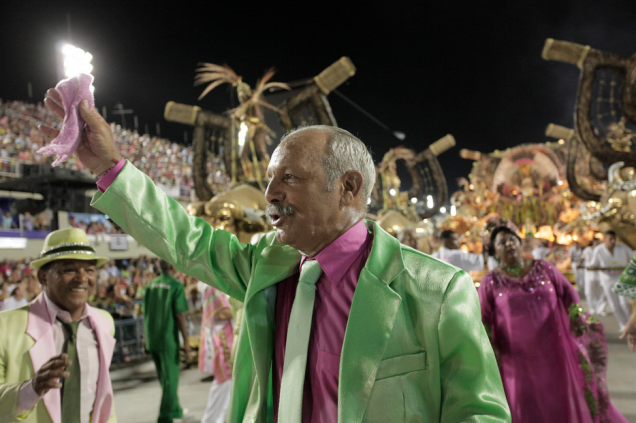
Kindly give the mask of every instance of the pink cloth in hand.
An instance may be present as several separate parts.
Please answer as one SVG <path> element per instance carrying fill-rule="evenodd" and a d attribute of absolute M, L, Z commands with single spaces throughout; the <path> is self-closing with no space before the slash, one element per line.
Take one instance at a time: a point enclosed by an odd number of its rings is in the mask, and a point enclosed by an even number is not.
<path fill-rule="evenodd" d="M 56 87 L 61 96 L 63 105 L 65 112 L 65 118 L 60 132 L 56 138 L 48 145 L 41 148 L 36 152 L 48 156 L 57 155 L 57 158 L 51 166 L 57 166 L 69 159 L 79 146 L 81 140 L 82 132 L 86 124 L 81 117 L 78 109 L 82 100 L 87 100 L 91 109 L 94 109 L 94 98 L 90 90 L 93 80 L 93 76 L 88 74 L 80 74 L 80 75 L 63 80 L 58 83 Z"/>

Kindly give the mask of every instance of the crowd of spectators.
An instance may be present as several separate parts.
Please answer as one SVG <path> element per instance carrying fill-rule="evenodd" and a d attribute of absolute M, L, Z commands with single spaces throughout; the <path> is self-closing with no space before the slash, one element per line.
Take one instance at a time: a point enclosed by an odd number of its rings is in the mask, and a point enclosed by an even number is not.
<path fill-rule="evenodd" d="M 192 148 L 177 144 L 167 139 L 146 134 L 142 135 L 111 122 L 114 138 L 118 144 L 122 155 L 155 181 L 169 187 L 193 187 L 192 172 Z M 3 102 L 0 98 L 0 143 L 2 147 L 0 158 L 16 160 L 27 163 L 46 164 L 50 165 L 54 159 L 37 153 L 38 149 L 51 141 L 38 130 L 38 125 L 42 124 L 53 127 L 59 127 L 59 118 L 40 103 L 35 104 L 17 101 Z M 60 166 L 90 174 L 74 156 Z M 0 171 L 10 171 L 10 165 L 5 160 Z"/>
<path fill-rule="evenodd" d="M 37 230 L 42 231 L 46 231 L 50 230 L 50 210 L 45 211 L 32 215 L 28 212 L 23 213 L 15 216 L 8 210 L 1 210 L 0 213 L 2 216 L 0 219 L 0 228 L 4 230 L 16 229 L 20 229 L 21 226 L 23 230 L 30 231 Z"/>
<path fill-rule="evenodd" d="M 108 263 L 98 268 L 97 281 L 89 303 L 93 306 L 107 310 L 112 314 L 115 319 L 123 319 L 137 317 L 140 313 L 143 291 L 149 282 L 159 275 L 158 259 L 142 256 L 127 260 L 112 260 Z M 28 258 L 18 260 L 5 260 L 0 263 L 0 311 L 18 307 L 26 304 L 38 295 L 41 291 L 41 287 L 34 271 L 30 268 Z M 179 274 L 178 278 L 185 287 L 190 311 L 197 313 L 201 308 L 202 289 L 198 282 L 190 276 Z"/>

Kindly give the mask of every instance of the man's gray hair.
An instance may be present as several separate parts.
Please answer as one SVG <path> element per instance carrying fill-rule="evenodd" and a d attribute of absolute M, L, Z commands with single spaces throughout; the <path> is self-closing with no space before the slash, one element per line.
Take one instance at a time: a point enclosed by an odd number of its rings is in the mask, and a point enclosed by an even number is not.
<path fill-rule="evenodd" d="M 322 164 L 325 170 L 328 182 L 327 187 L 327 191 L 332 191 L 335 189 L 336 181 L 346 173 L 353 170 L 360 172 L 363 178 L 363 183 L 361 191 L 366 207 L 366 201 L 371 195 L 372 190 L 375 183 L 376 175 L 375 167 L 370 150 L 361 140 L 346 130 L 336 127 L 324 125 L 314 125 L 310 126 L 301 126 L 287 133 L 281 140 L 281 142 L 293 134 L 306 129 L 315 129 L 328 134 L 327 145 L 327 152 L 323 160 Z"/>

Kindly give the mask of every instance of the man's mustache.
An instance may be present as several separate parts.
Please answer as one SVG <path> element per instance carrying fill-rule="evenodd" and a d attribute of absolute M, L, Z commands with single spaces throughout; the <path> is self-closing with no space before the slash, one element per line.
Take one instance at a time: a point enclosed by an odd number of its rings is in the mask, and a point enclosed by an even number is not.
<path fill-rule="evenodd" d="M 271 216 L 277 215 L 278 216 L 289 216 L 293 214 L 293 209 L 290 205 L 284 206 L 279 203 L 275 203 L 267 206 L 265 213 L 271 224 L 272 220 Z"/>

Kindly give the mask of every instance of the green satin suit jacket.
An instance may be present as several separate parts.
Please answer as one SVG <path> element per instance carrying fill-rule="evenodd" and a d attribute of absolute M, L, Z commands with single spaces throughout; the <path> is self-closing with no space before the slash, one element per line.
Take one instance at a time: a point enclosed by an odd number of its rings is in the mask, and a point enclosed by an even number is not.
<path fill-rule="evenodd" d="M 402 245 L 373 222 L 367 222 L 368 230 L 374 234 L 373 246 L 366 264 L 360 275 L 350 311 L 341 355 L 338 398 L 338 419 L 339 423 L 374 422 L 510 422 L 509 411 L 495 359 L 481 320 L 478 298 L 470 277 L 463 271 Z M 256 246 L 241 243 L 230 233 L 214 229 L 202 219 L 189 216 L 180 205 L 168 197 L 141 172 L 128 163 L 104 194 L 97 192 L 91 204 L 108 215 L 127 232 L 159 256 L 174 264 L 178 270 L 194 277 L 245 303 L 243 324 L 239 336 L 233 375 L 229 422 L 267 422 L 273 419 L 271 377 L 274 344 L 276 284 L 299 271 L 300 252 L 276 241 L 275 232 L 267 233 Z"/>

